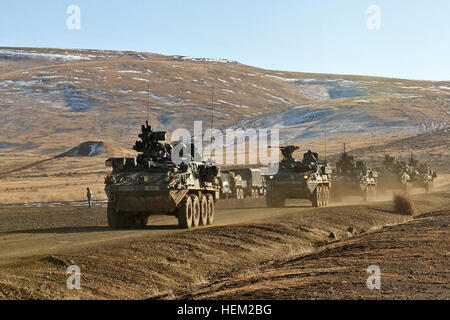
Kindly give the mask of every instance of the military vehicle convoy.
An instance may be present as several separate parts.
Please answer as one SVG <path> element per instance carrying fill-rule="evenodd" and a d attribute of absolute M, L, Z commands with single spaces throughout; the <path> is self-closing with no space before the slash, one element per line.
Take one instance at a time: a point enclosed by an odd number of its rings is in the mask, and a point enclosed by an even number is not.
<path fill-rule="evenodd" d="M 433 182 L 437 175 L 429 165 L 420 163 L 411 156 L 409 162 L 401 162 L 386 154 L 380 174 L 368 167 L 365 161 L 357 161 L 344 150 L 333 173 L 331 167 L 325 162 L 319 162 L 319 155 L 310 150 L 304 154 L 301 161 L 294 160 L 293 154 L 300 147 L 288 146 L 279 148 L 283 157 L 279 164 L 278 173 L 264 177 L 259 169 L 242 168 L 220 173 L 219 168 L 208 162 L 196 161 L 194 146 L 181 145 L 181 157 L 183 161 L 179 164 L 172 159 L 172 150 L 180 150 L 180 143 L 169 144 L 163 143 L 166 139 L 166 132 L 154 132 L 147 122 L 141 129 L 141 133 L 133 148 L 139 155 L 135 158 L 111 158 L 105 161 L 107 166 L 112 167 L 112 171 L 105 179 L 105 189 L 108 199 L 107 216 L 109 226 L 114 229 L 127 228 L 138 228 L 146 226 L 150 215 L 168 215 L 176 217 L 180 228 L 188 229 L 194 227 L 214 224 L 215 201 L 221 198 L 230 198 L 243 199 L 247 197 L 257 198 L 265 195 L 267 207 L 283 207 L 286 199 L 309 199 L 314 207 L 328 206 L 332 181 L 334 198 L 338 199 L 345 194 L 359 194 L 367 201 L 376 199 L 377 186 L 381 186 L 384 190 L 401 189 L 410 192 L 413 186 L 422 187 L 428 191 L 432 190 Z"/>
<path fill-rule="evenodd" d="M 376 200 L 377 186 L 378 173 L 374 170 L 368 167 L 366 161 L 355 161 L 353 156 L 348 155 L 344 143 L 344 151 L 341 155 L 336 164 L 336 168 L 333 172 L 333 189 L 331 198 L 335 201 L 341 201 L 344 195 L 362 196 L 364 201 L 372 201 Z"/>
<path fill-rule="evenodd" d="M 241 168 L 232 170 L 224 171 L 220 172 L 221 188 L 221 198 L 229 199 L 230 198 L 242 199 L 249 198 L 258 198 L 266 195 L 266 184 L 260 169 Z"/>
<path fill-rule="evenodd" d="M 431 192 L 433 188 L 434 180 L 437 176 L 436 172 L 432 170 L 431 166 L 427 164 L 420 162 L 414 158 L 412 154 L 406 166 L 408 173 L 411 178 L 413 187 L 425 188 L 426 192 Z"/>
<path fill-rule="evenodd" d="M 302 161 L 296 161 L 293 157 L 293 153 L 300 148 L 296 146 L 286 146 L 280 148 L 283 158 L 279 164 L 278 174 L 267 176 L 267 194 L 266 199 L 267 207 L 283 207 L 286 199 L 309 199 L 314 207 L 328 206 L 330 195 L 332 168 L 325 163 L 319 163 L 319 158 L 317 153 L 309 151 L 305 153 Z"/>
<path fill-rule="evenodd" d="M 194 149 L 191 145 L 191 153 L 182 151 L 180 155 L 185 161 L 178 165 L 172 161 L 171 154 L 175 145 L 160 143 L 166 140 L 166 132 L 154 132 L 147 122 L 139 135 L 140 141 L 137 141 L 133 149 L 140 154 L 135 158 L 111 158 L 106 161 L 106 165 L 113 168 L 111 173 L 105 178 L 105 189 L 108 199 L 107 217 L 109 226 L 114 229 L 143 227 L 147 224 L 149 215 L 169 215 L 177 217 L 180 228 L 186 229 L 203 225 L 211 225 L 214 220 L 215 201 L 219 198 L 218 174 L 219 170 L 216 166 L 203 162 L 197 162 L 193 160 Z M 189 150 L 187 147 L 182 150 Z"/>

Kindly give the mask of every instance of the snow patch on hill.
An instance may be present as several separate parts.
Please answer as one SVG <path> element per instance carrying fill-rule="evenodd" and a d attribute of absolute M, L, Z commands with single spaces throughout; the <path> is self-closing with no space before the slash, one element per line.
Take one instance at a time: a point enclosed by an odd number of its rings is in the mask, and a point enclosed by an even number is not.
<path fill-rule="evenodd" d="M 26 52 L 19 50 L 0 50 L 0 58 L 5 59 L 48 59 L 53 60 L 74 61 L 91 60 L 91 58 L 86 56 L 75 55 L 67 54 L 52 54 L 48 53 L 30 52 Z"/>
<path fill-rule="evenodd" d="M 342 98 L 362 96 L 368 95 L 368 88 L 361 86 L 358 81 L 354 81 L 342 79 L 316 78 L 298 78 L 292 79 L 271 75 L 266 75 L 266 77 L 270 77 L 293 85 L 303 94 L 315 100 L 322 100 Z"/>
<path fill-rule="evenodd" d="M 297 106 L 282 112 L 261 115 L 242 120 L 236 124 L 226 128 L 235 129 L 278 129 L 280 133 L 280 137 L 281 143 L 285 143 L 329 135 L 364 133 L 387 133 L 396 131 L 400 129 L 419 132 L 425 130 L 434 130 L 446 124 L 443 124 L 434 122 L 429 124 L 425 118 L 419 119 L 416 115 L 408 114 L 400 120 L 394 119 L 387 121 L 374 115 L 370 115 L 366 111 L 354 106 L 341 106 L 337 108 L 310 104 L 309 105 Z"/>

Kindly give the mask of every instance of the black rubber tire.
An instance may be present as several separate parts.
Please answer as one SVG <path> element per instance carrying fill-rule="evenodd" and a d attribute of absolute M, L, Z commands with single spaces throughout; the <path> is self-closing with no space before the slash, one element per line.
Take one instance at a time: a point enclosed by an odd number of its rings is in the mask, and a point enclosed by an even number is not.
<path fill-rule="evenodd" d="M 197 195 L 193 195 L 191 196 L 192 200 L 192 210 L 193 216 L 192 223 L 192 227 L 198 227 L 200 223 L 200 213 L 201 215 L 200 208 L 200 201 Z"/>
<path fill-rule="evenodd" d="M 362 198 L 364 202 L 367 202 L 367 186 L 366 186 L 362 188 L 361 192 Z"/>
<path fill-rule="evenodd" d="M 207 225 L 211 225 L 214 223 L 215 213 L 215 202 L 214 197 L 210 194 L 207 195 L 208 214 L 207 221 Z"/>
<path fill-rule="evenodd" d="M 190 229 L 192 226 L 193 215 L 192 214 L 192 201 L 190 196 L 186 196 L 182 201 L 182 202 L 177 210 L 177 216 L 179 224 L 180 229 Z"/>
<path fill-rule="evenodd" d="M 410 196 L 412 193 L 412 191 L 413 187 L 411 182 L 407 182 L 404 187 L 405 189 L 405 191 L 406 195 Z"/>
<path fill-rule="evenodd" d="M 200 226 L 206 226 L 208 223 L 208 200 L 206 195 L 202 195 L 200 202 Z"/>
<path fill-rule="evenodd" d="M 312 199 L 312 206 L 315 207 L 320 207 L 320 189 L 318 185 L 314 191 L 313 190 Z"/>
<path fill-rule="evenodd" d="M 326 197 L 325 192 L 325 186 L 323 185 L 321 185 L 321 207 L 324 207 L 326 202 L 325 195 Z"/>
<path fill-rule="evenodd" d="M 323 191 L 324 189 L 324 200 L 323 204 L 325 207 L 329 205 L 330 193 L 330 191 L 329 186 L 324 186 Z"/>

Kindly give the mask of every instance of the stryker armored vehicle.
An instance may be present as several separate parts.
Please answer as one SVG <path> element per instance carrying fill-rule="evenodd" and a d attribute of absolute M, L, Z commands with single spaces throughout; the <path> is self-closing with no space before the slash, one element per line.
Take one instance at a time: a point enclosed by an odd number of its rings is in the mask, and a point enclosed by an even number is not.
<path fill-rule="evenodd" d="M 105 189 L 108 199 L 107 217 L 109 226 L 113 229 L 143 227 L 147 225 L 149 215 L 170 215 L 177 218 L 180 228 L 186 229 L 203 225 L 209 225 L 213 223 L 214 217 L 215 200 L 219 199 L 219 193 L 217 177 L 219 171 L 217 167 L 205 162 L 197 162 L 193 160 L 194 148 L 183 146 L 179 154 L 184 161 L 180 164 L 175 164 L 172 160 L 172 150 L 177 146 L 161 142 L 166 140 L 166 132 L 156 132 L 147 124 L 142 126 L 142 132 L 133 149 L 140 154 L 135 158 L 111 158 L 106 161 L 106 165 L 112 167 L 112 172 L 105 178 Z"/>
<path fill-rule="evenodd" d="M 378 182 L 379 186 L 383 191 L 388 190 L 394 190 L 399 189 L 403 190 L 407 193 L 410 193 L 412 191 L 413 183 L 413 179 L 409 165 L 405 162 L 399 162 L 396 158 L 386 154 L 383 162 L 382 167 L 379 171 L 379 175 Z"/>
<path fill-rule="evenodd" d="M 329 202 L 332 168 L 325 163 L 319 163 L 319 159 L 318 154 L 309 151 L 305 153 L 302 161 L 296 161 L 293 157 L 293 153 L 300 147 L 292 146 L 286 146 L 280 148 L 283 158 L 279 164 L 279 169 L 277 173 L 273 175 L 267 176 L 267 193 L 266 202 L 268 207 L 283 207 L 286 199 L 309 199 L 314 207 L 318 207 L 327 206 Z"/>
<path fill-rule="evenodd" d="M 413 178 L 412 179 L 413 186 L 423 188 L 428 192 L 432 192 L 434 180 L 437 176 L 436 172 L 432 170 L 431 166 L 420 162 L 414 158 L 412 153 L 408 164 L 409 175 Z"/>
<path fill-rule="evenodd" d="M 331 198 L 336 201 L 341 201 L 344 195 L 355 195 L 362 196 L 364 201 L 374 201 L 376 198 L 377 183 L 378 173 L 374 170 L 368 167 L 365 161 L 355 161 L 353 156 L 349 156 L 346 151 L 345 144 L 344 145 L 344 150 L 336 164 L 336 167 L 333 173 L 333 189 Z"/>

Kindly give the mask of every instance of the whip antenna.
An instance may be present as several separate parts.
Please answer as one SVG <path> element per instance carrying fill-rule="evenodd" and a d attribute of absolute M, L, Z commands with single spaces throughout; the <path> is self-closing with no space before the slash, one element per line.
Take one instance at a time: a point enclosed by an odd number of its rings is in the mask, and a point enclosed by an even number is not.
<path fill-rule="evenodd" d="M 147 82 L 148 88 L 147 88 L 148 90 L 148 94 L 147 99 L 148 97 L 147 106 L 147 122 L 149 121 L 150 105 L 150 81 Z"/>
<path fill-rule="evenodd" d="M 325 157 L 325 163 L 327 160 L 327 131 L 326 120 L 324 123 L 325 136 L 324 147 L 325 151 L 324 149 Z"/>
<path fill-rule="evenodd" d="M 212 142 L 212 132 L 214 125 L 214 85 L 212 86 L 211 103 L 211 111 L 212 109 L 211 118 L 211 144 Z"/>

